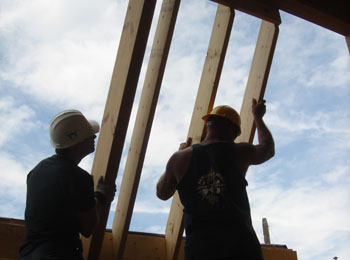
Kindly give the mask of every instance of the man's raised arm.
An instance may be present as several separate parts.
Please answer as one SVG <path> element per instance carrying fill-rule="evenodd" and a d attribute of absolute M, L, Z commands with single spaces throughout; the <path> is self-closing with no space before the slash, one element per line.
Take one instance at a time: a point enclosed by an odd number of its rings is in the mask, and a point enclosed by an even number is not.
<path fill-rule="evenodd" d="M 258 136 L 258 140 L 259 144 L 254 146 L 255 150 L 254 154 L 252 158 L 251 164 L 260 164 L 268 160 L 274 156 L 275 152 L 275 147 L 273 138 L 271 133 L 264 122 L 263 117 L 266 111 L 265 100 L 257 102 L 255 98 L 252 101 L 252 111 L 254 118 L 257 130 Z"/>

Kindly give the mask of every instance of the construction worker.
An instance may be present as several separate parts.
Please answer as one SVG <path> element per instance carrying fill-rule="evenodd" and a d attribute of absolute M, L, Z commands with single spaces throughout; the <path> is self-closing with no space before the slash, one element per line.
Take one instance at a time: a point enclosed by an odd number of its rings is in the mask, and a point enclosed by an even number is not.
<path fill-rule="evenodd" d="M 99 179 L 95 193 L 92 176 L 77 165 L 86 156 L 95 150 L 94 140 L 99 130 L 99 124 L 95 121 L 88 121 L 80 111 L 74 110 L 65 110 L 54 117 L 50 124 L 50 133 L 51 143 L 57 154 L 43 160 L 32 169 L 27 177 L 27 193 L 25 214 L 26 234 L 26 239 L 20 250 L 20 259 L 26 260 L 35 259 L 53 259 L 57 260 L 82 259 L 82 244 L 80 238 L 80 234 L 86 237 L 91 235 L 98 220 L 102 206 L 112 201 L 116 190 L 116 186 L 103 184 L 103 178 Z"/>
<path fill-rule="evenodd" d="M 186 235 L 185 260 L 216 260 L 223 259 L 246 260 L 263 260 L 261 247 L 252 225 L 249 203 L 246 190 L 247 182 L 244 176 L 249 166 L 263 163 L 274 156 L 274 144 L 273 137 L 263 121 L 263 117 L 266 111 L 265 100 L 258 102 L 253 98 L 252 105 L 252 110 L 258 134 L 258 145 L 247 143 L 234 143 L 235 138 L 241 134 L 241 122 L 239 114 L 232 108 L 225 105 L 216 107 L 208 114 L 203 117 L 207 125 L 207 130 L 205 138 L 200 144 L 191 145 L 191 139 L 180 145 L 180 149 L 171 156 L 167 164 L 165 173 L 161 176 L 157 184 L 157 196 L 163 200 L 169 199 L 177 189 L 181 201 L 184 207 L 184 223 Z"/>

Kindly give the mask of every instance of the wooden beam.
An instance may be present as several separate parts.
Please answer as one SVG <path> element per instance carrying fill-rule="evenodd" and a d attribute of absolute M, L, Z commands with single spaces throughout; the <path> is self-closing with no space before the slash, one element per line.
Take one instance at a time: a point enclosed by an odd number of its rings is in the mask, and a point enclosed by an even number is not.
<path fill-rule="evenodd" d="M 155 35 L 151 52 L 147 71 L 139 105 L 134 128 L 122 181 L 112 228 L 114 249 L 117 254 L 116 259 L 122 259 L 135 201 L 143 164 L 148 142 L 161 85 L 172 38 L 180 2 L 180 0 L 164 0 L 160 12 L 159 19 Z"/>
<path fill-rule="evenodd" d="M 281 10 L 316 24 L 345 36 L 350 36 L 350 2 L 341 0 L 326 1 L 312 0 L 233 0 L 211 0 L 218 3 L 233 7 L 238 10 L 249 14 L 273 23 L 278 24 L 278 19 L 275 15 L 275 10 Z"/>
<path fill-rule="evenodd" d="M 168 218 L 165 234 L 166 260 L 177 260 L 179 252 L 183 233 L 184 229 L 183 220 L 183 206 L 180 201 L 179 196 L 177 192 L 175 192 L 172 202 Z"/>
<path fill-rule="evenodd" d="M 263 99 L 266 87 L 270 69 L 277 40 L 279 30 L 277 25 L 266 21 L 262 21 L 256 46 L 249 75 L 245 93 L 240 113 L 241 119 L 241 126 L 242 134 L 237 138 L 236 142 L 248 142 L 252 143 L 253 141 L 255 130 L 254 119 L 251 110 L 252 98 L 259 100 Z"/>
<path fill-rule="evenodd" d="M 265 245 L 271 245 L 270 235 L 269 230 L 269 226 L 266 218 L 263 218 L 262 221 L 263 233 L 264 237 L 264 241 Z"/>
<path fill-rule="evenodd" d="M 19 259 L 19 249 L 23 244 L 25 240 L 26 236 L 26 231 L 25 224 L 24 220 L 11 219 L 5 218 L 0 217 L 0 259 Z"/>
<path fill-rule="evenodd" d="M 350 2 L 341 0 L 326 1 L 312 0 L 268 0 L 273 5 L 284 11 L 316 24 L 323 27 L 348 37 L 350 34 Z"/>
<path fill-rule="evenodd" d="M 165 239 L 163 235 L 137 232 L 129 232 L 125 252 L 125 259 L 139 260 L 152 259 L 165 259 Z M 24 220 L 20 220 L 1 218 L 0 216 L 0 259 L 4 260 L 7 259 L 18 259 L 18 253 L 20 246 L 24 243 L 25 237 L 25 225 Z M 277 259 L 282 259 L 297 260 L 297 253 L 291 249 L 289 249 L 284 245 L 262 245 L 262 248 L 264 259 L 268 260 Z M 112 233 L 107 229 L 104 236 L 103 248 L 100 259 L 107 260 L 113 260 Z M 181 251 L 178 256 L 177 260 L 184 260 L 183 249 L 185 240 L 181 239 Z"/>
<path fill-rule="evenodd" d="M 202 139 L 205 123 L 202 117 L 210 111 L 212 110 L 214 103 L 225 58 L 227 48 L 233 24 L 235 14 L 233 9 L 222 5 L 218 5 L 215 19 L 204 65 L 198 90 L 195 104 L 192 115 L 188 136 L 192 138 L 193 143 L 199 143 Z"/>
<path fill-rule="evenodd" d="M 350 36 L 346 36 L 345 38 L 348 48 L 350 54 Z"/>
<path fill-rule="evenodd" d="M 100 176 L 104 176 L 105 183 L 114 184 L 116 179 L 123 148 L 128 124 L 143 59 L 154 11 L 156 0 L 130 0 L 128 6 L 118 50 L 117 56 L 107 99 L 100 133 L 92 170 L 95 184 Z M 103 207 L 103 214 L 100 218 L 99 224 L 96 228 L 91 238 L 84 241 L 85 249 L 85 258 L 91 260 L 98 259 L 103 241 L 106 224 L 110 208 L 110 204 Z"/>
<path fill-rule="evenodd" d="M 230 8 L 219 4 L 216 14 L 209 45 L 200 83 L 189 129 L 188 137 L 192 137 L 193 143 L 198 143 L 201 139 L 204 127 L 204 121 L 200 118 L 212 109 L 216 95 L 217 90 L 229 39 L 232 28 L 234 17 L 234 11 Z M 177 259 L 177 257 L 180 246 L 183 233 L 183 207 L 176 192 L 173 199 L 171 208 L 168 219 L 165 236 L 166 238 L 166 245 L 167 259 L 170 260 Z"/>
<path fill-rule="evenodd" d="M 228 6 L 235 9 L 246 13 L 251 15 L 278 25 L 281 24 L 281 20 L 278 9 L 274 6 L 267 4 L 264 2 L 260 0 L 212 0 L 220 4 Z"/>

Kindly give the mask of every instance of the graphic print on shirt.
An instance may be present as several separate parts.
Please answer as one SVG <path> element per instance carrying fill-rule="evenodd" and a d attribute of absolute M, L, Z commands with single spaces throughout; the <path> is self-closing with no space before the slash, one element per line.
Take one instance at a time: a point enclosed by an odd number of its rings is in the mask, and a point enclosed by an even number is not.
<path fill-rule="evenodd" d="M 198 194 L 212 206 L 213 206 L 220 202 L 224 195 L 224 192 L 226 187 L 224 179 L 222 174 L 221 173 L 217 173 L 212 169 L 211 168 L 207 174 L 200 177 L 198 181 L 196 190 Z"/>

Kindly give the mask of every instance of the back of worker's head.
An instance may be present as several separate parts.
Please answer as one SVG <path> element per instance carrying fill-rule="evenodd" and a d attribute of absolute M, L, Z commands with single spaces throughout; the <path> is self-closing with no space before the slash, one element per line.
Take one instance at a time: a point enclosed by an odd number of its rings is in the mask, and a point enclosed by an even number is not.
<path fill-rule="evenodd" d="M 77 110 L 66 110 L 56 115 L 51 121 L 50 126 L 50 138 L 52 146 L 58 149 L 64 149 L 69 148 L 83 141 L 99 132 L 99 125 L 96 121 L 92 120 L 87 120 L 81 112 Z"/>
<path fill-rule="evenodd" d="M 206 121 L 208 127 L 214 127 L 218 126 L 220 127 L 227 126 L 231 126 L 231 125 L 235 128 L 236 132 L 236 137 L 240 135 L 241 133 L 241 120 L 239 114 L 231 107 L 227 105 L 221 105 L 214 108 L 213 109 L 210 113 L 202 117 L 202 119 Z"/>

